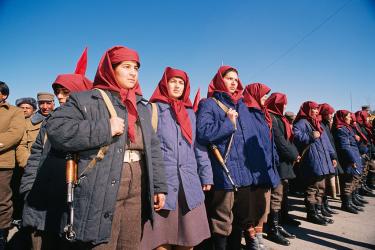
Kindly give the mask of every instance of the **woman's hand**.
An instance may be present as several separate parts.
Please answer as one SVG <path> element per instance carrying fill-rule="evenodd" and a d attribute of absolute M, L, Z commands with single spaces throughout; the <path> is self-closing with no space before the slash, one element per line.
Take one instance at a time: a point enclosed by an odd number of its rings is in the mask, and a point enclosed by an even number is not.
<path fill-rule="evenodd" d="M 124 120 L 124 119 L 117 117 L 112 117 L 111 119 L 110 117 L 111 134 L 113 136 L 115 136 L 123 134 L 125 125 Z"/>
<path fill-rule="evenodd" d="M 154 207 L 155 211 L 159 211 L 160 210 L 164 207 L 165 203 L 165 194 L 163 193 L 157 193 L 159 194 L 154 194 Z"/>
<path fill-rule="evenodd" d="M 320 136 L 320 132 L 318 131 L 313 131 L 313 135 L 314 139 L 318 139 Z"/>
<path fill-rule="evenodd" d="M 230 108 L 227 113 L 226 113 L 228 117 L 234 126 L 236 127 L 236 120 L 238 116 L 238 113 L 236 112 L 237 111 Z"/>
<path fill-rule="evenodd" d="M 337 165 L 337 161 L 336 160 L 332 160 L 333 167 L 337 168 L 336 167 Z"/>
<path fill-rule="evenodd" d="M 210 191 L 212 186 L 213 185 L 207 184 L 203 185 L 202 186 L 202 190 L 205 191 Z"/>

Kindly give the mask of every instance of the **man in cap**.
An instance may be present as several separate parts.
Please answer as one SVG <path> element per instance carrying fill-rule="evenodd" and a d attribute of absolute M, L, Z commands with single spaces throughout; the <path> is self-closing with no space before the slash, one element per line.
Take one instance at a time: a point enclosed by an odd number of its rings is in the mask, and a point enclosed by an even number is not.
<path fill-rule="evenodd" d="M 0 115 L 1 119 L 0 128 L 0 249 L 4 249 L 9 228 L 11 226 L 12 214 L 12 209 L 13 211 L 11 196 L 12 198 L 12 191 L 10 186 L 10 182 L 13 174 L 13 170 L 16 164 L 15 159 L 15 150 L 21 139 L 25 128 L 25 119 L 22 110 L 6 102 L 9 95 L 9 89 L 6 83 L 0 81 Z"/>
<path fill-rule="evenodd" d="M 38 110 L 35 114 L 30 117 L 26 122 L 26 129 L 22 140 L 17 150 L 17 156 L 19 159 L 19 165 L 25 167 L 28 156 L 30 153 L 32 144 L 33 144 L 39 132 L 41 124 L 44 120 L 54 109 L 54 95 L 50 93 L 45 92 L 41 92 L 37 94 Z M 26 159 L 24 155 L 26 151 Z"/>
<path fill-rule="evenodd" d="M 33 115 L 37 108 L 37 103 L 35 99 L 31 97 L 24 97 L 26 98 L 21 98 L 16 100 L 16 106 L 23 109 L 25 119 L 29 118 Z"/>
<path fill-rule="evenodd" d="M 292 126 L 294 121 L 294 120 L 296 116 L 292 111 L 286 111 L 285 114 L 284 114 L 287 119 Z"/>

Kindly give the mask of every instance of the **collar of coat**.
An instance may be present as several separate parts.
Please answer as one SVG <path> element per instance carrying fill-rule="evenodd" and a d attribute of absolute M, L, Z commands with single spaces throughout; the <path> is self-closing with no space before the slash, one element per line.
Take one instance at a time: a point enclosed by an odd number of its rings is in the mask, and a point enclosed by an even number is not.
<path fill-rule="evenodd" d="M 31 118 L 31 123 L 34 125 L 38 124 L 44 120 L 47 117 L 43 116 L 39 111 L 35 113 Z"/>
<path fill-rule="evenodd" d="M 4 103 L 0 103 L 0 107 L 6 107 L 4 108 L 9 109 L 10 108 L 10 104 L 6 102 L 2 102 Z"/>

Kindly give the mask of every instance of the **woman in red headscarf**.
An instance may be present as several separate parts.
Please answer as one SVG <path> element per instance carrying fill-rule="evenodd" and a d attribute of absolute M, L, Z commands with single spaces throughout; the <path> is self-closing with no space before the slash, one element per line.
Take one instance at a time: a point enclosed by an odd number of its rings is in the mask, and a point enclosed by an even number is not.
<path fill-rule="evenodd" d="M 105 52 L 99 64 L 94 83 L 94 90 L 70 95 L 69 100 L 63 107 L 52 114 L 47 124 L 47 132 L 53 148 L 58 151 L 69 152 L 75 152 L 79 155 L 78 160 L 78 183 L 74 193 L 74 220 L 73 227 L 78 248 L 89 249 L 139 249 L 142 231 L 142 221 L 153 219 L 154 210 L 159 211 L 163 207 L 167 188 L 159 140 L 151 127 L 151 117 L 143 98 L 138 80 L 140 61 L 137 51 L 121 46 L 115 46 Z M 110 115 L 111 106 L 108 102 L 112 103 L 115 113 Z M 103 95 L 98 89 L 105 91 Z M 106 95 L 110 101 L 105 101 Z"/>
<path fill-rule="evenodd" d="M 293 142 L 293 135 L 292 128 L 288 120 L 284 115 L 284 113 L 287 103 L 287 98 L 285 94 L 279 93 L 272 93 L 265 103 L 265 105 L 269 111 L 272 122 L 272 132 L 274 136 L 274 140 L 279 158 L 278 171 L 281 181 L 279 185 L 271 190 L 270 212 L 268 222 L 269 226 L 269 230 L 267 235 L 268 239 L 284 245 L 289 245 L 290 243 L 287 238 L 294 238 L 295 236 L 289 233 L 278 224 L 282 221 L 286 224 L 297 226 L 300 225 L 300 222 L 290 217 L 288 213 L 289 208 L 288 205 L 288 181 L 296 177 L 293 168 L 294 163 L 299 161 L 300 157 L 297 149 Z"/>
<path fill-rule="evenodd" d="M 268 110 L 265 104 L 271 89 L 263 83 L 254 83 L 246 86 L 243 100 L 245 109 L 243 111 L 241 121 L 245 121 L 246 127 L 244 131 L 245 145 L 245 154 L 248 159 L 245 164 L 251 171 L 253 178 L 253 183 L 251 184 L 250 201 L 250 218 L 248 227 L 244 234 L 246 241 L 248 247 L 252 247 L 258 240 L 260 247 L 264 246 L 262 235 L 264 223 L 267 223 L 267 219 L 270 209 L 270 202 L 271 188 L 276 188 L 280 183 L 280 178 L 277 170 L 278 160 L 278 156 L 276 149 L 272 132 L 272 120 Z M 285 240 L 283 244 L 289 244 Z"/>
<path fill-rule="evenodd" d="M 152 124 L 160 139 L 167 179 L 168 189 L 168 195 L 163 209 L 155 214 L 153 226 L 149 223 L 145 225 L 142 241 L 142 249 L 155 249 L 159 250 L 170 249 L 191 249 L 205 239 L 211 237 L 204 202 L 204 191 L 209 191 L 213 182 L 211 165 L 206 150 L 195 141 L 196 121 L 195 115 L 190 98 L 190 84 L 188 75 L 184 71 L 167 67 L 159 83 L 150 100 L 152 104 L 153 117 L 157 117 L 157 123 Z"/>
<path fill-rule="evenodd" d="M 208 89 L 208 98 L 204 100 L 200 101 L 197 116 L 197 141 L 203 145 L 210 148 L 209 156 L 210 156 L 213 174 L 214 186 L 212 193 L 212 199 L 208 200 L 207 204 L 210 217 L 209 218 L 213 235 L 212 238 L 216 249 L 239 249 L 241 240 L 242 230 L 247 229 L 250 185 L 252 184 L 252 176 L 250 170 L 245 163 L 245 142 L 243 132 L 244 124 L 241 120 L 240 107 L 243 106 L 242 97 L 243 88 L 236 69 L 230 66 L 221 66 L 210 83 Z M 226 166 L 230 176 L 229 178 L 223 166 Z M 238 188 L 238 192 L 233 191 Z"/>
<path fill-rule="evenodd" d="M 300 153 L 301 157 L 299 167 L 301 172 L 301 176 L 306 184 L 306 192 L 307 220 L 313 223 L 321 225 L 327 225 L 327 223 L 333 223 L 333 220 L 326 217 L 321 214 L 322 206 L 322 198 L 325 192 L 325 181 L 326 175 L 333 174 L 335 173 L 336 159 L 336 155 L 327 135 L 327 134 L 321 126 L 320 121 L 318 118 L 319 110 L 319 106 L 316 102 L 308 101 L 302 104 L 295 120 L 293 128 L 294 136 L 294 141 Z"/>
<path fill-rule="evenodd" d="M 355 136 L 354 131 L 351 125 L 351 112 L 344 110 L 338 110 L 335 115 L 333 123 L 335 142 L 337 146 L 338 160 L 339 158 L 340 163 L 343 168 L 344 172 L 341 176 L 341 192 L 342 208 L 343 210 L 351 213 L 358 214 L 358 211 L 363 211 L 362 207 L 355 205 L 360 203 L 355 195 L 356 185 L 356 176 L 360 176 L 362 172 L 363 168 L 361 156 L 359 150 Z"/>

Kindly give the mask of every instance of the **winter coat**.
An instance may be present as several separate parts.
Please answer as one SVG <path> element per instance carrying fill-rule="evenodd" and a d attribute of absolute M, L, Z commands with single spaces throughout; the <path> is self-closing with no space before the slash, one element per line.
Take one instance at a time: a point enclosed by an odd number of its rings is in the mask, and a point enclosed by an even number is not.
<path fill-rule="evenodd" d="M 168 187 L 168 194 L 166 199 L 166 203 L 163 209 L 170 210 L 175 210 L 179 189 L 182 186 L 188 208 L 191 210 L 198 206 L 204 202 L 204 194 L 202 190 L 202 185 L 207 184 L 213 184 L 213 180 L 211 164 L 207 152 L 207 148 L 202 146 L 195 140 L 196 122 L 195 112 L 191 109 L 187 110 L 190 118 L 193 135 L 193 143 L 191 146 L 182 135 L 181 130 L 175 118 L 172 110 L 169 104 L 159 102 L 156 103 L 158 110 L 158 123 L 157 134 L 159 138 L 164 161 L 166 176 Z"/>
<path fill-rule="evenodd" d="M 363 168 L 361 156 L 359 152 L 359 149 L 352 130 L 345 127 L 340 128 L 335 130 L 334 135 L 338 156 L 341 165 L 345 173 L 353 175 L 358 175 L 362 172 Z M 352 167 L 352 163 L 356 163 L 358 172 Z"/>
<path fill-rule="evenodd" d="M 226 164 L 233 179 L 235 184 L 240 187 L 249 186 L 252 184 L 252 177 L 250 169 L 245 163 L 246 158 L 244 149 L 245 143 L 243 132 L 243 123 L 240 122 L 241 118 L 241 113 L 237 120 L 236 129 L 221 107 L 211 98 L 207 98 L 199 103 L 197 118 L 197 139 L 200 144 L 208 147 L 211 145 L 216 145 L 224 159 L 232 133 L 234 134 L 231 149 L 229 152 Z M 223 169 L 211 151 L 209 151 L 209 156 L 211 160 L 215 190 L 232 190 L 232 186 L 229 181 Z M 235 105 L 225 93 L 214 92 L 214 97 L 229 108 L 239 111 L 239 105 L 245 105 L 241 102 L 236 103 Z"/>
<path fill-rule="evenodd" d="M 337 160 L 337 151 L 335 145 L 335 141 L 329 125 L 330 124 L 327 124 L 323 121 L 321 124 L 322 127 L 326 133 L 332 146 L 335 153 L 335 157 Z M 335 167 L 336 173 L 334 174 L 340 174 L 344 173 L 344 172 L 341 166 L 339 161 L 337 161 L 336 169 Z"/>
<path fill-rule="evenodd" d="M 278 115 L 271 114 L 272 120 L 272 128 L 276 147 L 279 158 L 278 172 L 281 179 L 292 179 L 296 177 L 293 168 L 293 163 L 297 158 L 299 154 L 297 149 L 293 142 L 285 138 L 285 126 L 281 119 Z"/>
<path fill-rule="evenodd" d="M 97 162 L 95 166 L 79 178 L 79 183 L 74 190 L 74 206 L 75 210 L 73 228 L 77 235 L 77 240 L 97 244 L 108 241 L 111 236 L 112 221 L 123 167 L 123 162 L 127 137 L 127 132 L 115 137 L 111 137 L 110 118 L 107 108 L 101 95 L 97 89 L 85 92 L 73 93 L 66 104 L 53 112 L 46 125 L 48 137 L 53 149 L 59 152 L 79 152 L 78 171 L 79 176 L 94 157 L 102 146 L 109 145 L 108 150 L 103 160 Z M 147 205 L 145 209 L 146 220 L 153 218 L 153 199 L 154 193 L 167 193 L 167 187 L 159 140 L 151 127 L 151 117 L 146 104 L 141 96 L 137 96 L 137 104 L 138 116 L 143 134 L 144 146 L 144 155 L 148 180 L 146 185 L 147 195 Z M 125 131 L 127 131 L 127 112 L 125 107 L 119 99 L 118 93 L 106 91 L 119 117 L 125 120 Z"/>
<path fill-rule="evenodd" d="M 255 108 L 249 108 L 245 105 L 240 105 L 240 120 L 245 140 L 245 149 L 246 165 L 250 170 L 252 175 L 253 181 L 252 185 L 267 188 L 275 188 L 280 182 L 280 178 L 277 170 L 277 166 L 279 163 L 279 158 L 275 146 L 273 134 L 271 133 L 262 111 Z"/>
<path fill-rule="evenodd" d="M 335 153 L 327 135 L 323 130 L 319 138 L 315 139 L 313 136 L 313 132 L 314 130 L 309 122 L 305 119 L 302 119 L 293 125 L 294 138 L 294 142 L 298 149 L 302 158 L 300 164 L 301 171 L 302 175 L 308 178 L 330 174 L 334 174 L 335 170 L 333 166 L 332 160 L 336 159 Z"/>
<path fill-rule="evenodd" d="M 0 142 L 2 145 L 0 148 L 0 168 L 14 168 L 16 164 L 16 149 L 20 142 L 24 132 L 25 128 L 25 120 L 24 115 L 22 109 L 14 106 L 7 103 L 0 103 Z"/>

